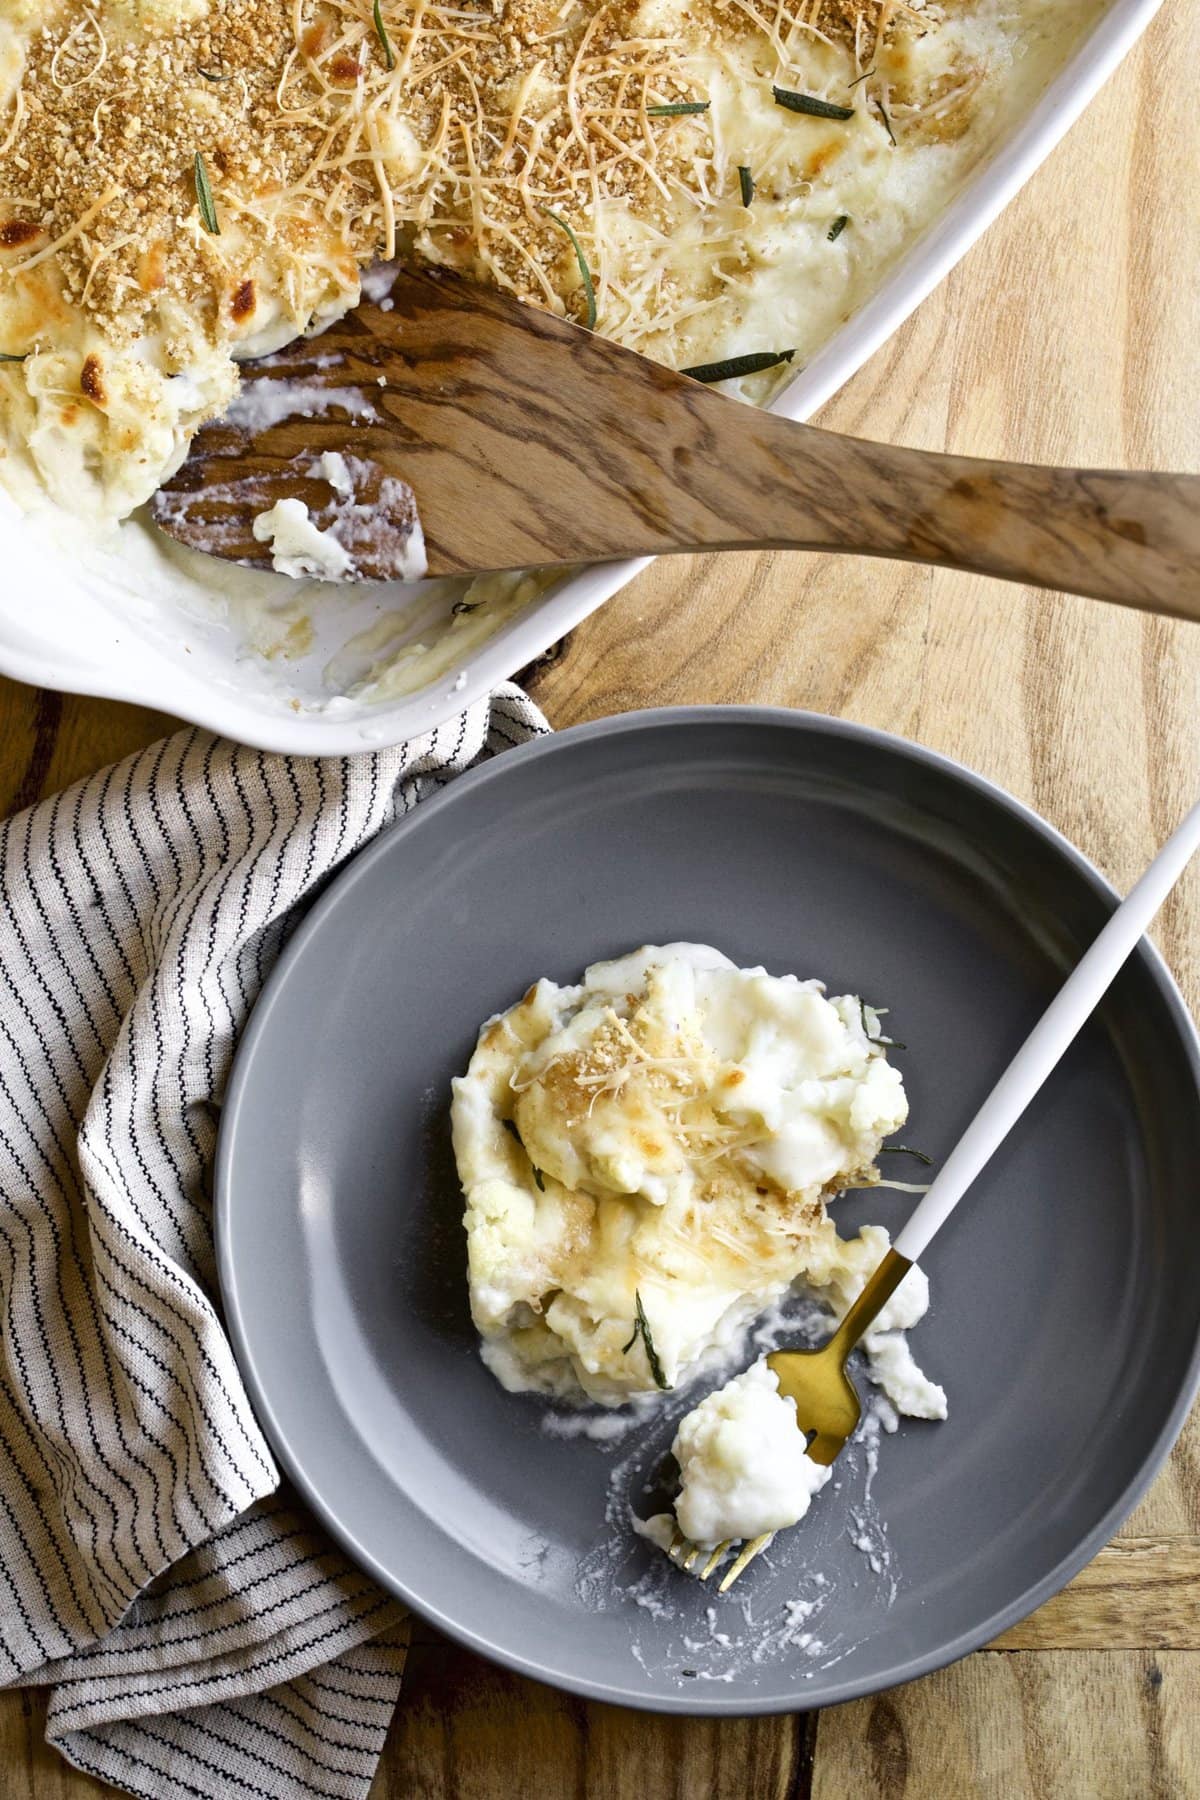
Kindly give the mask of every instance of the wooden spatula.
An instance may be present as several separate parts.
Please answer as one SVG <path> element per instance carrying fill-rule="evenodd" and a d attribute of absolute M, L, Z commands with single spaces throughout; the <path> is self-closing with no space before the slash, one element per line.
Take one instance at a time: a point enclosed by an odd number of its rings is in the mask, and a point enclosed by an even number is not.
<path fill-rule="evenodd" d="M 617 559 L 637 554 L 760 547 L 853 552 L 954 567 L 1200 619 L 1200 476 L 1057 469 L 941 455 L 842 437 L 743 405 L 582 329 L 492 290 L 425 273 L 405 272 L 394 281 L 388 310 L 366 303 L 322 335 L 244 368 L 244 389 L 230 420 L 201 430 L 187 460 L 153 502 L 158 524 L 184 543 L 229 559 L 269 568 L 270 546 L 253 536 L 253 518 L 286 497 L 304 501 L 316 525 L 342 540 L 360 579 L 389 578 L 402 570 L 411 547 L 414 502 L 423 527 L 430 575 Z M 338 494 L 321 472 L 320 458 L 330 451 L 348 454 L 354 494 Z"/>

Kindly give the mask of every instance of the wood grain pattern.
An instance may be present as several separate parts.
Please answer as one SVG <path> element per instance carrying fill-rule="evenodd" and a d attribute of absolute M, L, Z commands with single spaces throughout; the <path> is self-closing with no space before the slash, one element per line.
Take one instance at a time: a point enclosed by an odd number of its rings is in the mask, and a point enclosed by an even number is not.
<path fill-rule="evenodd" d="M 1067 1587 L 1034 1614 L 998 1638 L 990 1648 L 1001 1650 L 1045 1650 L 1200 1649 L 1200 1538 L 1119 1538 L 1114 1540 Z"/>
<path fill-rule="evenodd" d="M 1175 1800 L 1200 1795 L 1200 1425 L 1194 1415 L 1158 1481 L 1121 1534 L 1064 1593 L 986 1652 L 911 1686 L 819 1716 L 710 1726 L 586 1706 L 493 1671 L 422 1627 L 410 1656 L 408 1683 L 371 1800 L 665 1800 L 776 1800 Z M 1031 801 L 1125 888 L 1200 789 L 1200 630 L 919 566 L 802 556 L 744 555 L 663 561 L 614 599 L 533 677 L 538 698 L 558 724 L 660 701 L 751 700 L 812 707 L 890 728 L 963 759 Z M 823 421 L 844 432 L 989 456 L 1185 468 L 1200 466 L 1200 282 L 1200 116 L 1188 80 L 1162 76 L 1200 66 L 1200 6 L 1168 0 L 1147 39 L 1011 210 L 904 330 L 828 407 Z M 48 791 L 153 737 L 168 723 L 149 713 L 0 684 L 0 804 Z M 0 1694 L 0 1795 L 18 1800 L 95 1800 L 107 1790 L 67 1771 L 41 1744 L 41 1701 Z M 1193 873 L 1171 899 L 1155 934 L 1195 1011 L 1200 1000 L 1200 879 Z"/>
<path fill-rule="evenodd" d="M 901 1800 L 901 1796 L 954 1796 L 954 1800 L 1186 1800 L 1195 1794 L 1200 1748 L 1200 1659 L 1191 1653 L 1138 1651 L 1114 1656 L 1082 1652 L 1020 1657 L 984 1652 L 916 1684 L 823 1713 L 818 1727 L 812 1800 Z"/>
<path fill-rule="evenodd" d="M 37 1690 L 0 1693 L 0 1792 L 6 1800 L 95 1800 L 117 1793 L 113 1788 L 71 1768 L 62 1758 L 45 1744 L 45 1697 Z"/>
<path fill-rule="evenodd" d="M 399 273 L 386 310 L 366 303 L 321 335 L 318 347 L 303 340 L 244 370 L 241 406 L 285 383 L 344 402 L 315 416 L 285 418 L 253 432 L 222 422 L 201 430 L 187 459 L 151 503 L 164 532 L 233 562 L 270 567 L 269 549 L 253 534 L 256 515 L 295 497 L 350 555 L 357 576 L 383 579 L 402 574 L 418 506 L 432 575 L 609 560 L 701 548 L 837 549 L 984 573 L 1200 620 L 1200 475 L 1058 469 L 866 441 L 756 411 L 512 297 L 428 272 Z M 322 452 L 348 450 L 356 505 L 344 510 L 313 462 Z"/>
<path fill-rule="evenodd" d="M 709 1794 L 749 1800 L 797 1800 L 808 1791 L 817 1720 L 802 1715 L 782 1720 L 688 1721 L 582 1702 L 481 1663 L 470 1653 L 426 1633 L 410 1654 L 406 1700 L 398 1707 L 371 1800 L 412 1800 L 453 1795 L 455 1800 L 497 1800 L 498 1795 L 553 1800 L 592 1795 L 608 1800 L 694 1800 Z"/>

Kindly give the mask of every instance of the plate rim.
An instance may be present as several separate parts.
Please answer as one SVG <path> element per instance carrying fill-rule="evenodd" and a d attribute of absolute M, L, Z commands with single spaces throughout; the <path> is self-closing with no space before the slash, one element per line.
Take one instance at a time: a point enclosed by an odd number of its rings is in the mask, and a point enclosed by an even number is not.
<path fill-rule="evenodd" d="M 628 733 L 652 733 L 678 725 L 783 727 L 807 735 L 851 739 L 956 780 L 1003 807 L 1065 859 L 1111 912 L 1122 897 L 1097 866 L 1054 825 L 998 783 L 954 758 L 881 728 L 804 709 L 747 704 L 643 708 L 576 724 L 501 753 L 469 770 L 384 829 L 338 871 L 288 940 L 255 1000 L 234 1054 L 222 1110 L 215 1157 L 213 1206 L 217 1273 L 226 1326 L 252 1410 L 284 1473 L 330 1535 L 379 1585 L 462 1646 L 513 1672 L 583 1698 L 643 1711 L 681 1716 L 730 1718 L 781 1715 L 818 1710 L 883 1692 L 935 1672 L 980 1648 L 1025 1618 L 1065 1586 L 1106 1545 L 1149 1490 L 1179 1436 L 1200 1392 L 1200 1318 L 1183 1382 L 1138 1472 L 1076 1547 L 1008 1604 L 938 1649 L 900 1664 L 886 1684 L 868 1675 L 846 1681 L 819 1700 L 803 1696 L 725 1699 L 720 1696 L 654 1695 L 560 1672 L 530 1656 L 500 1645 L 411 1593 L 331 1511 L 294 1453 L 256 1368 L 230 1247 L 229 1212 L 237 1122 L 259 1042 L 268 1031 L 272 1008 L 291 969 L 348 887 L 420 826 L 421 820 L 452 805 L 463 792 L 504 777 L 505 768 L 556 755 L 562 746 Z M 1162 993 L 1200 1096 L 1200 1033 L 1166 959 L 1145 933 L 1133 953 Z"/>

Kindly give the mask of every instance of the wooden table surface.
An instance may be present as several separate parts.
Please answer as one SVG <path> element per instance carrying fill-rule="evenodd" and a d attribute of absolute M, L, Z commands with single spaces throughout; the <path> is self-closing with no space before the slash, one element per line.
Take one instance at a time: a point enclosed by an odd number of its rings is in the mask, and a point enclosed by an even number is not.
<path fill-rule="evenodd" d="M 1200 1423 L 1195 1415 L 1150 1494 L 1110 1546 L 1062 1594 L 986 1650 L 906 1688 L 814 1715 L 713 1724 L 656 1718 L 575 1700 L 498 1671 L 415 1624 L 405 1688 L 371 1800 L 661 1800 L 942 1799 L 1131 1800 L 1200 1795 Z M 557 725 L 649 704 L 749 700 L 818 709 L 889 729 L 962 759 L 1031 803 L 1126 888 L 1200 789 L 1200 629 L 1087 602 L 893 564 L 748 554 L 661 562 L 613 600 L 531 677 L 531 689 Z M 1200 113 L 1193 76 L 1200 63 L 1200 5 L 1168 0 L 1147 38 L 1024 194 L 920 312 L 826 410 L 823 421 L 839 429 L 941 449 L 1037 460 L 1200 469 Z M 0 684 L 0 810 L 19 807 L 161 734 L 173 722 L 149 711 Z M 95 1800 L 104 1790 L 44 1749 L 39 1696 L 0 1694 L 0 1793 L 8 1800 Z M 1200 1009 L 1200 872 L 1193 872 L 1169 903 L 1156 935 L 1195 1012 Z"/>

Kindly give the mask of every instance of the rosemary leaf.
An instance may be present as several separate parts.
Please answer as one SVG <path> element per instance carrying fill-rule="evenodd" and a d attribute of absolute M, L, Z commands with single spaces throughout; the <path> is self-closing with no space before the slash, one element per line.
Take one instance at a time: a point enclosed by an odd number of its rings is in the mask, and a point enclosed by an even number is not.
<path fill-rule="evenodd" d="M 881 1145 L 879 1154 L 890 1153 L 898 1153 L 913 1156 L 927 1166 L 933 1166 L 933 1158 L 919 1149 L 904 1145 Z"/>
<path fill-rule="evenodd" d="M 750 166 L 739 165 L 737 170 L 739 179 L 742 206 L 746 208 L 750 208 L 755 192 L 755 183 Z"/>
<path fill-rule="evenodd" d="M 866 1004 L 860 996 L 858 1000 L 863 1031 L 869 1042 L 884 1047 L 907 1048 L 906 1044 L 899 1040 L 883 1035 L 872 1036 L 867 1020 L 866 1009 Z"/>
<path fill-rule="evenodd" d="M 710 107 L 709 101 L 658 104 L 646 107 L 646 117 L 672 117 L 706 113 Z"/>
<path fill-rule="evenodd" d="M 196 72 L 209 83 L 220 84 L 233 79 L 232 74 L 211 71 L 199 65 Z"/>
<path fill-rule="evenodd" d="M 847 85 L 851 90 L 872 77 L 875 73 L 875 67 L 873 66 Z"/>
<path fill-rule="evenodd" d="M 384 55 L 386 68 L 390 71 L 396 67 L 396 59 L 383 21 L 381 9 L 381 0 L 374 0 L 373 15 L 374 28 Z"/>
<path fill-rule="evenodd" d="M 507 1129 L 528 1158 L 528 1153 L 516 1122 L 511 1118 L 505 1118 L 500 1123 Z M 533 1180 L 539 1191 L 545 1191 L 545 1184 L 542 1170 L 529 1159 Z"/>
<path fill-rule="evenodd" d="M 897 147 L 897 142 L 889 116 L 881 100 L 876 97 L 874 102 L 881 116 L 890 141 L 893 147 Z"/>
<path fill-rule="evenodd" d="M 597 308 L 594 282 L 583 249 L 575 232 L 569 223 L 560 215 L 548 207 L 543 207 L 542 211 L 567 234 L 574 250 L 587 301 L 586 325 L 589 330 L 594 330 L 597 322 Z"/>
<path fill-rule="evenodd" d="M 662 1391 L 670 1391 L 670 1385 L 667 1381 L 651 1335 L 650 1329 L 639 1291 L 635 1290 L 635 1320 L 632 1334 L 623 1348 L 623 1354 L 627 1354 L 641 1336 L 651 1374 L 656 1386 Z"/>
<path fill-rule="evenodd" d="M 795 354 L 794 348 L 783 351 L 752 353 L 715 362 L 682 368 L 679 372 L 701 382 L 710 383 L 755 374 L 792 360 Z"/>
<path fill-rule="evenodd" d="M 842 106 L 809 94 L 784 89 L 774 84 L 773 95 L 775 103 L 794 112 L 821 118 L 846 121 L 854 117 L 854 108 Z"/>
<path fill-rule="evenodd" d="M 459 600 L 452 603 L 451 613 L 454 617 L 471 613 L 478 609 L 482 602 L 468 602 L 464 600 Z"/>
<path fill-rule="evenodd" d="M 848 215 L 843 214 L 836 218 L 827 234 L 828 241 L 832 242 L 838 239 L 850 221 Z"/>
<path fill-rule="evenodd" d="M 29 352 L 20 354 L 0 353 L 0 364 L 21 364 L 26 360 Z"/>
<path fill-rule="evenodd" d="M 214 235 L 220 235 L 220 228 L 210 183 L 202 154 L 197 150 L 194 162 L 194 182 L 197 202 L 202 222 L 206 231 Z"/>

